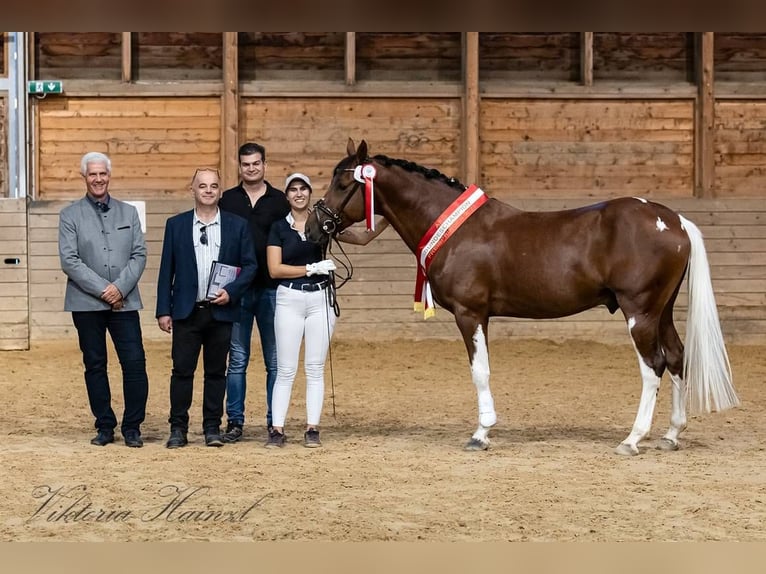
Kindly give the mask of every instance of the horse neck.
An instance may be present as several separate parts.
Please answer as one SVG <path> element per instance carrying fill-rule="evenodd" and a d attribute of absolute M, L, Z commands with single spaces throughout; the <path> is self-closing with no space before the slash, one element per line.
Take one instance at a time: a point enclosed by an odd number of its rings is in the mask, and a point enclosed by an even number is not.
<path fill-rule="evenodd" d="M 375 197 L 376 211 L 383 215 L 397 232 L 413 253 L 417 253 L 417 248 L 422 238 L 440 215 L 458 196 L 460 192 L 444 183 L 436 180 L 429 180 L 417 174 L 410 173 L 399 167 L 379 169 L 375 184 L 376 192 Z"/>

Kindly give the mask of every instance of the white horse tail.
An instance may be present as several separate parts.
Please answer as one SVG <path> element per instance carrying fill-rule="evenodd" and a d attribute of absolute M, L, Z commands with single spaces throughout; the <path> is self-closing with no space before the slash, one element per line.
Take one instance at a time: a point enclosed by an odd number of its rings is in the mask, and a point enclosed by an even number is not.
<path fill-rule="evenodd" d="M 732 383 L 731 369 L 722 334 L 711 278 L 708 260 L 701 232 L 694 223 L 679 215 L 682 226 L 691 241 L 691 251 L 688 266 L 688 307 L 684 359 L 684 377 L 686 381 L 690 414 L 697 414 L 723 410 L 737 406 L 740 402 Z"/>

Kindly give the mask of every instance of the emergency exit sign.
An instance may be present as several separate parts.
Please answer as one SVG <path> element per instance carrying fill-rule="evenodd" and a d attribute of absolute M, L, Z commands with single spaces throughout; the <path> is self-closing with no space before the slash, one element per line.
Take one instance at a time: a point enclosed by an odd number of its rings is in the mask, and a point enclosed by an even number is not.
<path fill-rule="evenodd" d="M 45 80 L 47 81 L 37 80 L 37 81 L 28 81 L 28 94 L 58 94 L 63 92 L 63 81 Z"/>

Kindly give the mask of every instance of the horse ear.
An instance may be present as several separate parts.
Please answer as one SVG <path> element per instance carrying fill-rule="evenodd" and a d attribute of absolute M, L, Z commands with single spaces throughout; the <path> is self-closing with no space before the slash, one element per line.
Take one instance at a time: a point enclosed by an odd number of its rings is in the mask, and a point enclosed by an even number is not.
<path fill-rule="evenodd" d="M 355 145 L 352 139 L 352 138 L 349 137 L 347 145 L 347 156 L 351 156 L 355 155 L 356 151 Z"/>
<path fill-rule="evenodd" d="M 368 159 L 367 144 L 365 140 L 362 140 L 359 146 L 356 151 L 357 160 L 361 163 Z"/>

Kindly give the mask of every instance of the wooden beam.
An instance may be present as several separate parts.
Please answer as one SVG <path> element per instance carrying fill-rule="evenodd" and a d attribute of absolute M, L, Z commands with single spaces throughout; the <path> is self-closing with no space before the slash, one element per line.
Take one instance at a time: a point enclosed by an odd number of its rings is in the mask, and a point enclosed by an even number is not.
<path fill-rule="evenodd" d="M 593 32 L 581 32 L 581 80 L 583 85 L 589 87 L 593 85 Z"/>
<path fill-rule="evenodd" d="M 480 167 L 479 133 L 480 129 L 479 64 L 479 32 L 463 32 L 463 82 L 464 86 L 463 99 L 463 115 L 462 122 L 463 142 L 462 159 L 464 183 L 468 185 L 475 184 L 479 185 Z"/>
<path fill-rule="evenodd" d="M 695 52 L 697 97 L 695 103 L 694 142 L 694 167 L 694 196 L 702 198 L 710 198 L 714 196 L 715 157 L 714 138 L 715 107 L 714 84 L 714 38 L 712 32 L 695 33 Z"/>
<path fill-rule="evenodd" d="M 133 79 L 132 76 L 132 32 L 122 32 L 121 52 L 122 52 L 121 60 L 122 66 L 122 81 L 125 83 L 131 83 Z"/>
<path fill-rule="evenodd" d="M 345 51 L 345 84 L 350 86 L 356 84 L 356 32 L 346 32 Z"/>
<path fill-rule="evenodd" d="M 27 79 L 30 80 L 36 79 L 36 46 L 37 32 L 29 32 L 27 36 Z"/>
<path fill-rule="evenodd" d="M 239 110 L 238 44 L 238 32 L 223 32 L 223 82 L 221 138 L 221 154 L 220 161 L 222 173 L 221 182 L 225 190 L 237 184 L 238 164 L 238 150 L 239 132 L 238 128 Z"/>

